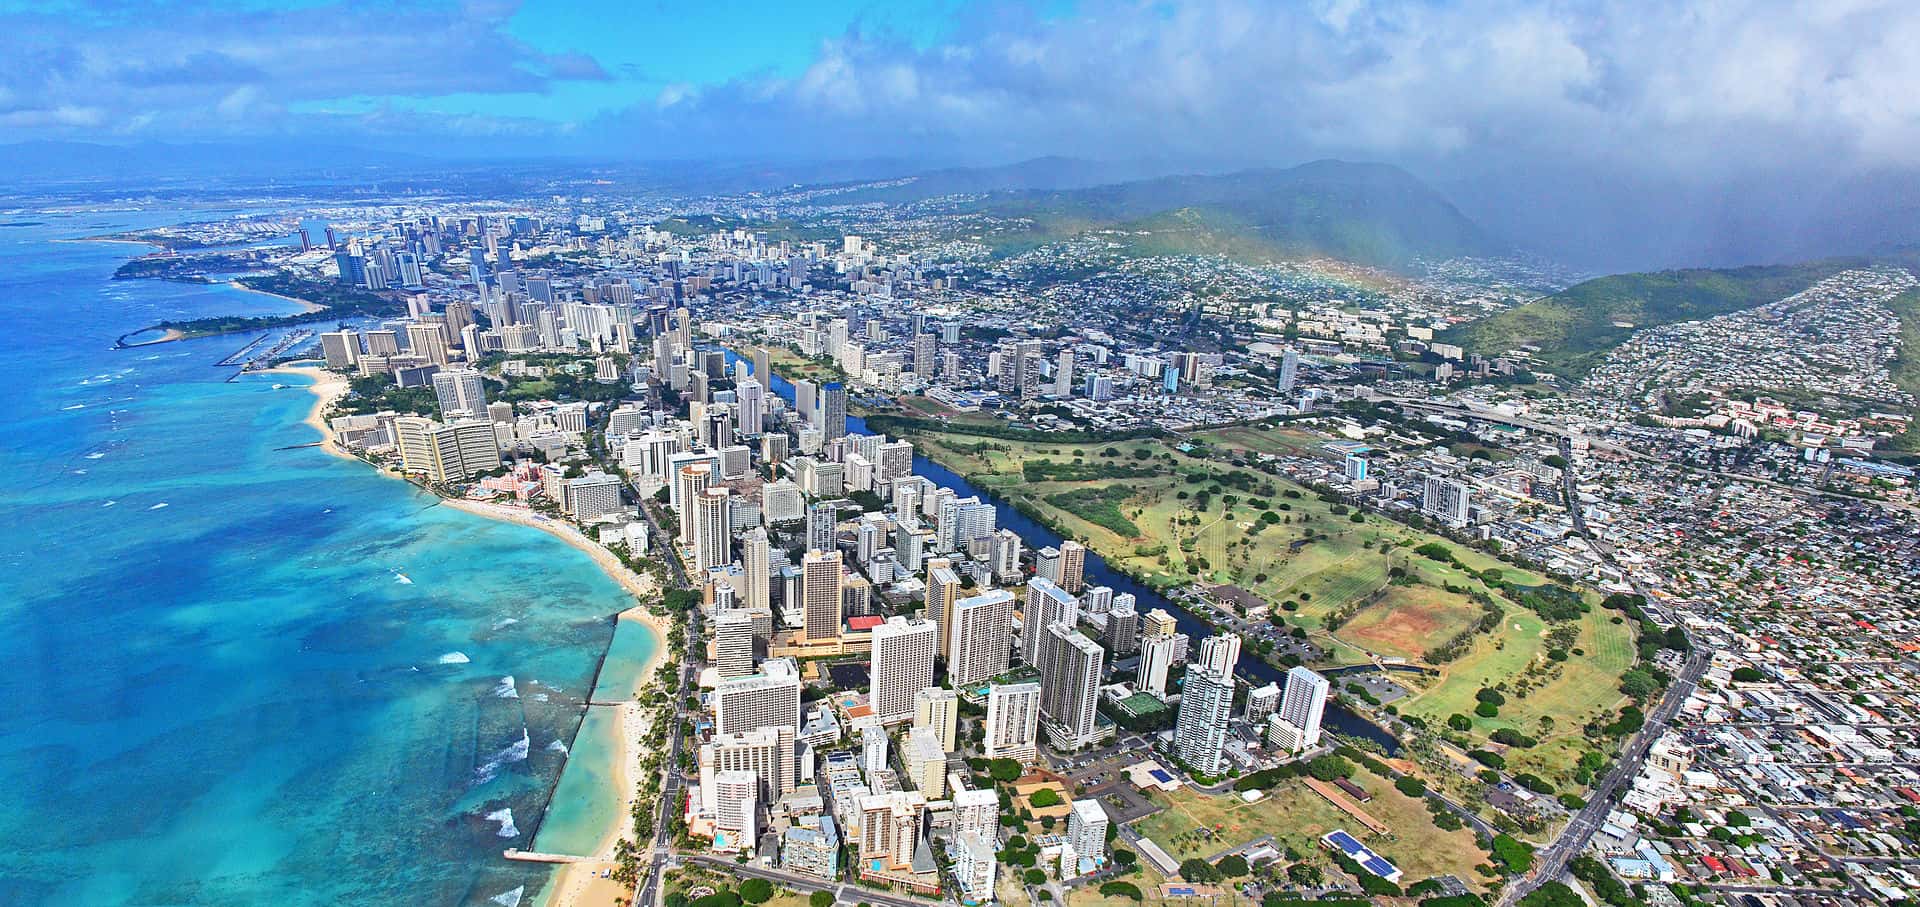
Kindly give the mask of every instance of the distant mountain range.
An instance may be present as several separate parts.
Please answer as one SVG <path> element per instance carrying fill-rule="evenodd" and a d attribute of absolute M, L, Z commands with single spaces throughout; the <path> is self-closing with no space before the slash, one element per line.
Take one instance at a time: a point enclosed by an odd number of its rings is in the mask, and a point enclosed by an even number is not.
<path fill-rule="evenodd" d="M 1001 168 L 936 171 L 899 184 L 849 194 L 856 200 L 903 202 L 954 194 L 983 195 L 963 205 L 963 210 L 1031 221 L 1032 229 L 1002 239 L 1003 252 L 1098 230 L 1138 254 L 1219 254 L 1249 260 L 1325 257 L 1391 269 L 1403 268 L 1416 259 L 1499 254 L 1508 251 L 1440 194 L 1403 170 L 1388 165 L 1324 160 L 1284 169 L 1256 169 L 1216 175 L 1185 175 L 1114 181 L 1110 178 L 1146 168 L 1047 158 Z"/>

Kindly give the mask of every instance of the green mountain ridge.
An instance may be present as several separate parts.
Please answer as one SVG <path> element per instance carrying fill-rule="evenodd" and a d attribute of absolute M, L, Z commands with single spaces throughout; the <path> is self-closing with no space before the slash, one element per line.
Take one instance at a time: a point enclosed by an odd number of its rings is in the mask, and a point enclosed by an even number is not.
<path fill-rule="evenodd" d="M 1580 379 L 1639 329 L 1713 317 L 1752 308 L 1790 296 L 1840 271 L 1880 263 L 1875 258 L 1833 258 L 1790 265 L 1753 266 L 1727 269 L 1690 269 L 1615 275 L 1590 280 L 1449 332 L 1445 339 L 1486 356 L 1501 355 L 1525 346 L 1538 347 L 1534 357 L 1550 371 L 1570 379 Z"/>

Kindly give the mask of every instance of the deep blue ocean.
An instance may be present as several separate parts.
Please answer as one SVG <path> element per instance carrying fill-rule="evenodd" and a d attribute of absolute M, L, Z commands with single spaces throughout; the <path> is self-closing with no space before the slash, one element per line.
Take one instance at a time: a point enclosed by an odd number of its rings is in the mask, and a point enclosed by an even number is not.
<path fill-rule="evenodd" d="M 501 860 L 503 847 L 528 847 L 582 717 L 583 701 L 627 596 L 584 555 L 543 533 L 434 506 L 434 497 L 306 445 L 318 436 L 301 422 L 313 403 L 303 379 L 260 375 L 229 382 L 233 369 L 213 366 L 247 341 L 229 336 L 114 351 L 113 338 L 167 317 L 286 312 L 286 302 L 221 286 L 109 279 L 117 265 L 146 246 L 56 240 L 190 219 L 177 211 L 4 215 L 0 238 L 0 447 L 7 468 L 0 512 L 0 783 L 0 904 L 382 905 L 507 904 L 535 897 L 550 870 Z M 622 647 L 643 658 L 653 642 Z"/>

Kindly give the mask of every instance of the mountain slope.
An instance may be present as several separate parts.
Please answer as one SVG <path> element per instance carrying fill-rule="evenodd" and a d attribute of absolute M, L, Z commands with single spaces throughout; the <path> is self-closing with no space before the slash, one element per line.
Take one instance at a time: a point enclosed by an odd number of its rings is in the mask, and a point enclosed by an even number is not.
<path fill-rule="evenodd" d="M 1032 219 L 1039 241 L 1094 229 L 1146 231 L 1128 241 L 1149 251 L 1177 252 L 1232 248 L 1239 257 L 1296 258 L 1320 256 L 1396 269 L 1418 259 L 1497 254 L 1503 249 L 1447 200 L 1408 173 L 1387 165 L 1321 161 L 1281 170 L 1254 170 L 1216 176 L 1177 176 L 1062 191 L 1024 192 L 993 196 L 981 202 L 976 209 L 994 215 Z"/>
<path fill-rule="evenodd" d="M 1499 355 L 1523 346 L 1539 347 L 1536 357 L 1552 371 L 1572 379 L 1581 377 L 1639 329 L 1712 317 L 1753 307 L 1790 296 L 1839 271 L 1871 263 L 1866 259 L 1831 259 L 1800 264 L 1719 269 L 1695 269 L 1616 275 L 1591 280 L 1449 332 L 1449 341 L 1486 355 Z"/>

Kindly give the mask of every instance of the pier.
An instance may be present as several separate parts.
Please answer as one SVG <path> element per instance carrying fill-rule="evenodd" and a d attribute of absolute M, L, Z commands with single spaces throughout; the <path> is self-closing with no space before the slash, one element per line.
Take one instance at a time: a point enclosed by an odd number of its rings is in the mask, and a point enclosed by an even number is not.
<path fill-rule="evenodd" d="M 598 863 L 607 862 L 597 858 L 562 854 L 545 853 L 533 851 L 525 851 L 517 849 L 508 849 L 503 852 L 504 859 L 515 861 L 549 864 Z"/>
<path fill-rule="evenodd" d="M 216 367 L 229 367 L 242 365 L 246 360 L 249 353 L 267 339 L 267 335 L 261 334 L 228 356 L 216 363 Z"/>

